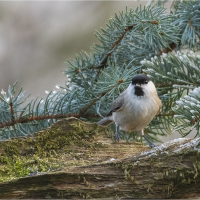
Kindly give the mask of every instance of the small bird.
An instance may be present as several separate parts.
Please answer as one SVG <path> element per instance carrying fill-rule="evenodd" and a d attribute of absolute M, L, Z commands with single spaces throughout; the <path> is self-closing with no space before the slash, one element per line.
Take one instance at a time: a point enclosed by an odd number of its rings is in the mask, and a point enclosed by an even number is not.
<path fill-rule="evenodd" d="M 140 74 L 133 77 L 132 81 L 126 90 L 119 95 L 114 101 L 110 111 L 107 116 L 102 119 L 97 123 L 100 125 L 107 126 L 113 123 L 116 125 L 115 142 L 119 141 L 120 137 L 118 130 L 123 130 L 128 132 L 133 131 L 139 131 L 142 136 L 146 139 L 149 144 L 150 148 L 156 147 L 144 133 L 144 129 L 161 110 L 162 105 L 161 101 L 158 96 L 155 86 L 148 76 Z"/>

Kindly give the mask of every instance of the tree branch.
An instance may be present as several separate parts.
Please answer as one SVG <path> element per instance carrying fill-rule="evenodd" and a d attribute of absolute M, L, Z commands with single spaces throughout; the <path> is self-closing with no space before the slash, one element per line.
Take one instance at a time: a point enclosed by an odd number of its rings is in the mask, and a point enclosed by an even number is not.
<path fill-rule="evenodd" d="M 83 116 L 81 113 L 75 113 L 73 114 L 62 114 L 52 115 L 54 114 L 50 115 L 43 115 L 31 117 L 25 118 L 27 119 L 23 118 L 15 119 L 10 122 L 0 123 L 0 128 L 4 128 L 6 127 L 13 126 L 20 123 L 22 124 L 27 123 L 34 121 L 46 120 L 51 119 L 60 119 L 70 117 L 74 117 L 78 118 L 82 117 L 86 117 L 90 118 L 99 117 L 99 115 L 97 114 L 90 114 L 88 113 Z"/>
<path fill-rule="evenodd" d="M 175 112 L 171 112 L 169 113 L 162 113 L 157 115 L 158 117 L 162 117 L 165 116 L 163 117 L 168 116 L 174 116 L 175 114 Z"/>
<path fill-rule="evenodd" d="M 121 85 L 119 84 L 123 83 L 123 81 L 125 80 L 121 79 L 117 81 L 119 82 L 115 83 L 117 84 L 111 87 L 111 88 L 104 92 L 100 94 L 100 96 L 93 100 L 92 100 L 90 104 L 89 105 L 88 104 L 86 108 L 82 109 L 80 113 L 82 113 L 84 115 L 88 110 L 90 108 L 99 100 L 108 92 L 112 90 L 112 89 L 118 85 Z"/>
<path fill-rule="evenodd" d="M 173 42 L 172 41 L 169 45 L 169 47 L 167 47 L 163 48 L 161 52 L 158 53 L 158 55 L 162 55 L 163 53 L 167 53 L 171 52 L 176 48 L 176 44 Z"/>
<path fill-rule="evenodd" d="M 176 198 L 174 199 L 200 198 L 200 189 L 199 185 L 200 177 L 200 159 L 199 155 L 200 145 L 200 138 L 194 139 L 182 138 L 167 142 L 152 149 L 139 143 L 128 143 L 121 141 L 118 143 L 112 143 L 112 136 L 107 129 L 96 124 L 83 122 L 74 118 L 70 118 L 59 121 L 49 128 L 33 135 L 28 137 L 16 138 L 0 142 L 1 167 L 0 174 L 0 178 L 11 180 L 0 183 L 0 198 L 7 199 L 47 198 L 58 199 L 63 198 L 67 199 L 98 198 L 115 198 L 160 199 L 165 198 L 169 199 Z M 28 174 L 24 175 L 24 170 L 33 169 L 34 165 L 36 170 Z M 21 178 L 23 176 L 27 177 Z"/>
<path fill-rule="evenodd" d="M 108 60 L 108 59 L 112 54 L 113 50 L 122 40 L 126 33 L 132 29 L 133 27 L 137 25 L 137 24 L 130 26 L 126 26 L 126 28 L 125 28 L 123 33 L 119 36 L 116 42 L 114 42 L 109 50 L 109 53 L 106 54 L 104 58 L 101 62 L 102 63 L 92 65 L 87 68 L 81 69 L 81 71 L 84 71 L 90 69 L 94 69 L 92 68 L 98 69 L 98 75 L 100 71 L 101 68 L 102 70 L 103 66 L 104 68 L 106 64 Z M 142 21 L 142 23 L 148 23 L 156 25 L 160 24 L 159 23 L 156 19 L 155 21 Z M 79 72 L 79 70 L 76 69 L 75 72 L 77 75 Z M 162 35 L 164 35 L 164 33 L 159 33 Z"/>
<path fill-rule="evenodd" d="M 8 104 L 10 105 L 10 109 L 12 117 L 12 122 L 14 122 L 15 118 L 14 116 L 13 103 Z"/>

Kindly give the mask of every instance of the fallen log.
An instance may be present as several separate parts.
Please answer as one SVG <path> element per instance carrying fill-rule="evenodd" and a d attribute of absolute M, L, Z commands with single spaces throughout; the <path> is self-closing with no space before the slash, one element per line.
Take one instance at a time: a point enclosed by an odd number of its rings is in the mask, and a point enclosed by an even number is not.
<path fill-rule="evenodd" d="M 113 133 L 107 128 L 98 125 L 94 123 L 87 123 L 75 118 L 67 118 L 57 122 L 50 127 L 39 132 L 26 137 L 16 138 L 0 142 L 0 199 L 25 199 L 32 198 L 36 199 L 73 198 L 138 198 L 196 198 L 200 198 L 200 138 L 194 139 L 180 138 L 163 144 L 153 149 L 138 143 L 129 143 L 122 141 L 118 143 L 113 143 Z"/>

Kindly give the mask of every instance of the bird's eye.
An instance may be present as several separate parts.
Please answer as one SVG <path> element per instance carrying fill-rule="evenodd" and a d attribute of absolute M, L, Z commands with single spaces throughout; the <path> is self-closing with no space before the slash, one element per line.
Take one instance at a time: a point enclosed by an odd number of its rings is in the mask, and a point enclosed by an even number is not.
<path fill-rule="evenodd" d="M 145 84 L 148 84 L 148 81 L 145 81 Z"/>

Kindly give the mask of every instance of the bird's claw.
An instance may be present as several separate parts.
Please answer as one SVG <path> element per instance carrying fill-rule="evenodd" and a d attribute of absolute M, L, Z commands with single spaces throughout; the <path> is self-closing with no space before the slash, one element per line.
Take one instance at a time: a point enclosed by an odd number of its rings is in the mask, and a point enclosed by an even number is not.
<path fill-rule="evenodd" d="M 115 143 L 119 142 L 120 138 L 120 136 L 118 132 L 116 132 L 115 135 Z"/>
<path fill-rule="evenodd" d="M 148 145 L 151 147 L 152 148 L 156 147 L 153 143 Z"/>
<path fill-rule="evenodd" d="M 149 144 L 150 147 L 152 148 L 156 147 L 149 139 L 145 134 L 141 135 L 144 137 Z"/>

